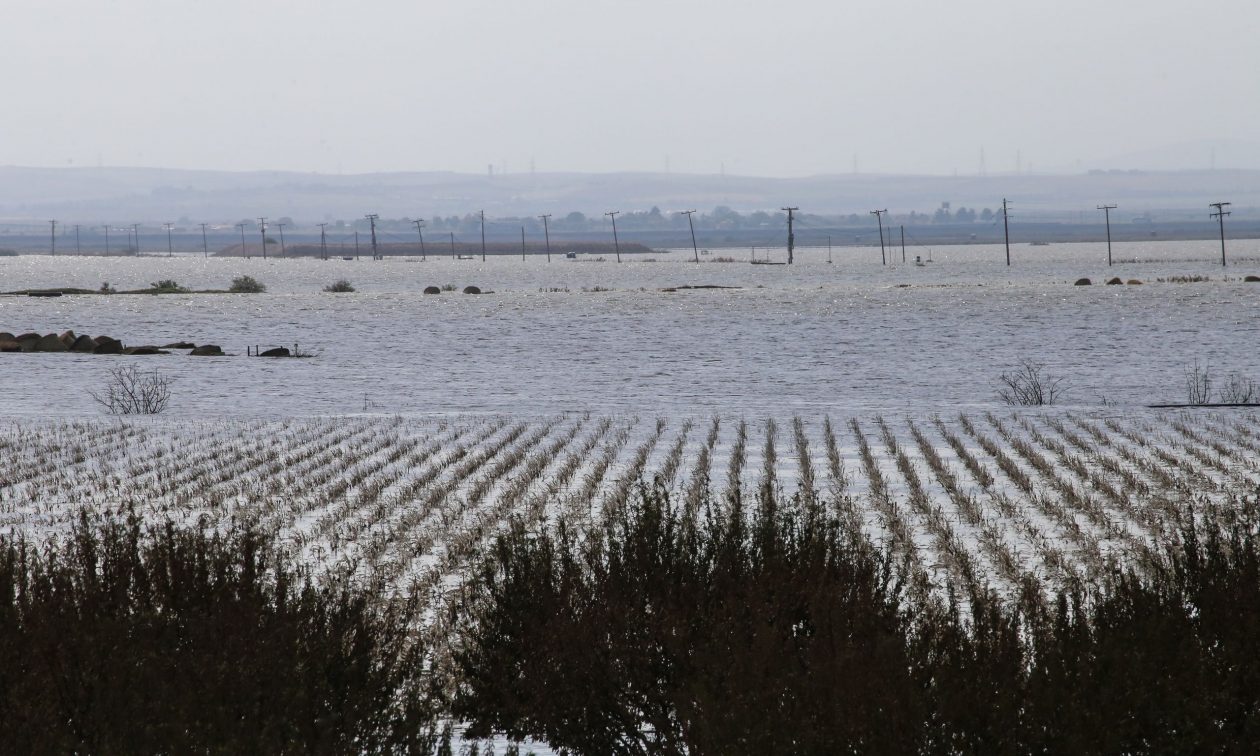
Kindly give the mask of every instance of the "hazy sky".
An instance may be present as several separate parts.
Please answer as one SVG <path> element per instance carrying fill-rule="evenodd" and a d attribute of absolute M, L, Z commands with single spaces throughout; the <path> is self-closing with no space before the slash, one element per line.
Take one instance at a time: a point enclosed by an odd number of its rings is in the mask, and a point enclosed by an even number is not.
<path fill-rule="evenodd" d="M 988 172 L 1034 169 L 1068 168 L 1117 154 L 1200 139 L 1254 139 L 1260 128 L 1260 1 L 1220 0 L 1210 5 L 1180 1 L 885 0 L 881 2 L 697 0 L 452 0 L 8 0 L 0 30 L 0 65 L 5 73 L 0 128 L 0 164 L 146 166 L 351 172 L 403 170 L 508 171 L 661 171 L 791 176 L 852 171 L 911 173 L 977 173 L 983 152 Z"/>

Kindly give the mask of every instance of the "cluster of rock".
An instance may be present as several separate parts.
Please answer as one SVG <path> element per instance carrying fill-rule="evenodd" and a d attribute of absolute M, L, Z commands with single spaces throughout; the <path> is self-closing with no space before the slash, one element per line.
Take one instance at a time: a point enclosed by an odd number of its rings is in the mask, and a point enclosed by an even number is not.
<path fill-rule="evenodd" d="M 126 346 L 118 339 L 108 336 L 98 336 L 76 335 L 71 329 L 59 335 L 54 333 L 43 335 L 32 332 L 16 335 L 6 332 L 0 332 L 0 352 L 69 352 L 87 354 L 122 355 L 140 355 L 169 354 L 171 350 L 190 350 L 189 354 L 196 356 L 219 356 L 225 354 L 218 345 L 199 345 L 189 342 L 176 342 L 159 347 L 154 345 Z"/>
<path fill-rule="evenodd" d="M 1142 285 L 1143 281 L 1136 279 L 1130 279 L 1127 282 L 1118 277 L 1114 277 L 1105 281 L 1105 285 L 1121 285 L 1125 284 L 1130 285 Z M 1081 286 L 1091 285 L 1092 283 L 1089 278 L 1081 278 L 1076 281 L 1074 285 Z"/>
<path fill-rule="evenodd" d="M 479 294 L 483 293 L 481 289 L 474 285 L 470 285 L 463 288 L 463 294 Z M 428 286 L 423 291 L 423 293 L 429 295 L 440 294 L 442 293 L 442 289 L 436 286 Z"/>

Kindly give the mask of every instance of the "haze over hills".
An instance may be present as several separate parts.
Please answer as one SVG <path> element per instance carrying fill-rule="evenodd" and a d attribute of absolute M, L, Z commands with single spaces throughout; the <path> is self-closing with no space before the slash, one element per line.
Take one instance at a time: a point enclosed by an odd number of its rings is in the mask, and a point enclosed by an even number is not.
<path fill-rule="evenodd" d="M 1208 202 L 1230 201 L 1238 218 L 1260 217 L 1260 169 L 1227 169 L 1218 162 L 1218 170 L 1179 171 L 1099 170 L 1073 174 L 918 176 L 853 174 L 790 178 L 664 173 L 524 173 L 492 176 L 443 172 L 342 175 L 261 171 L 235 172 L 130 168 L 54 168 L 0 167 L 0 224 L 17 227 L 56 218 L 64 223 L 187 222 L 231 223 L 256 216 L 290 217 L 300 224 L 358 218 L 368 211 L 392 218 L 462 215 L 483 210 L 492 217 L 521 216 L 578 211 L 595 216 L 606 211 L 709 209 L 723 205 L 740 212 L 777 209 L 790 203 L 808 213 L 863 214 L 874 208 L 929 213 L 948 201 L 953 207 L 998 208 L 1005 196 L 1024 218 L 1072 219 L 1102 203 L 1119 204 L 1122 217 L 1150 216 L 1163 221 L 1205 215 Z"/>

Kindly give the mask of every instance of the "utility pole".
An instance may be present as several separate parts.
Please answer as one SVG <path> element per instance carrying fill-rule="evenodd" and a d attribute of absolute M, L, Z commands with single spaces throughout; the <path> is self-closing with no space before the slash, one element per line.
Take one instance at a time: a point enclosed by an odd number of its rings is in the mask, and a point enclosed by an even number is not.
<path fill-rule="evenodd" d="M 244 229 L 246 224 L 244 221 L 240 223 L 236 224 L 240 231 L 241 237 L 242 257 L 246 256 L 245 237 Z"/>
<path fill-rule="evenodd" d="M 168 233 L 168 258 L 173 256 L 172 231 L 173 224 L 167 221 L 164 225 Z"/>
<path fill-rule="evenodd" d="M 279 230 L 281 247 L 281 255 L 283 258 L 286 254 L 286 248 L 283 230 L 285 223 L 277 222 L 276 226 Z"/>
<path fill-rule="evenodd" d="M 523 225 L 521 229 L 522 261 L 525 261 L 526 257 L 525 227 Z"/>
<path fill-rule="evenodd" d="M 788 240 L 787 238 L 788 265 L 793 264 L 794 260 L 794 234 L 793 230 L 794 214 L 800 208 L 796 207 L 785 207 L 780 209 L 788 213 Z"/>
<path fill-rule="evenodd" d="M 450 232 L 450 251 L 451 259 L 456 259 L 454 232 Z"/>
<path fill-rule="evenodd" d="M 138 223 L 133 224 L 135 243 L 135 253 L 138 257 L 140 254 Z"/>
<path fill-rule="evenodd" d="M 359 260 L 360 256 L 359 233 L 357 229 L 354 232 L 355 258 L 356 261 Z"/>
<path fill-rule="evenodd" d="M 51 231 L 50 236 L 51 243 L 50 250 L 50 255 L 56 255 L 56 250 L 55 244 L 56 236 L 56 232 L 57 220 L 50 220 Z"/>
<path fill-rule="evenodd" d="M 831 235 L 827 235 L 828 251 L 828 264 L 832 264 L 832 239 Z"/>
<path fill-rule="evenodd" d="M 688 217 L 689 226 L 693 245 L 694 262 L 698 263 L 698 249 L 694 229 L 694 225 L 692 217 L 696 210 L 692 209 L 693 210 L 679 211 Z"/>
<path fill-rule="evenodd" d="M 259 220 L 261 240 L 262 240 L 262 255 L 265 260 L 267 258 L 266 224 L 266 217 L 260 217 Z"/>
<path fill-rule="evenodd" d="M 612 219 L 612 224 L 617 262 L 620 263 L 619 244 L 615 221 L 615 216 L 621 212 L 619 211 L 611 211 L 604 214 Z"/>
<path fill-rule="evenodd" d="M 105 252 L 108 257 L 110 251 L 109 234 L 110 228 L 109 224 L 104 224 L 105 240 Z"/>
<path fill-rule="evenodd" d="M 365 217 L 369 220 L 370 224 L 371 244 L 373 260 L 378 260 L 382 259 L 379 254 L 377 240 L 375 225 L 376 221 L 379 217 L 377 214 L 367 214 Z"/>
<path fill-rule="evenodd" d="M 548 219 L 552 216 L 549 214 L 545 214 L 538 217 L 543 220 L 546 242 L 547 258 L 548 262 L 551 262 L 551 254 L 549 238 L 549 234 Z"/>
<path fill-rule="evenodd" d="M 1009 222 L 1008 201 L 1004 197 L 1003 202 L 1003 215 L 1006 253 L 1006 263 L 1009 268 L 1010 265 L 1009 231 Z"/>
<path fill-rule="evenodd" d="M 1223 226 L 1223 218 L 1232 213 L 1224 209 L 1233 203 L 1227 202 L 1218 202 L 1209 204 L 1217 210 L 1209 215 L 1210 217 L 1218 219 L 1220 225 L 1221 257 L 1222 266 L 1226 266 L 1225 249 L 1225 240 Z"/>
<path fill-rule="evenodd" d="M 904 265 L 906 261 L 905 236 L 904 225 L 900 225 L 900 232 L 901 241 L 902 261 Z"/>
<path fill-rule="evenodd" d="M 327 223 L 319 223 L 318 225 L 321 229 L 321 239 L 320 243 L 321 247 L 321 259 L 327 260 L 326 229 Z"/>
<path fill-rule="evenodd" d="M 881 264 L 886 266 L 886 258 L 884 240 L 882 228 L 882 215 L 887 213 L 887 209 L 870 211 L 870 214 L 876 215 L 879 226 L 881 254 Z"/>
<path fill-rule="evenodd" d="M 1097 206 L 1097 209 L 1103 210 L 1105 214 L 1108 261 L 1108 267 L 1112 266 L 1112 251 L 1109 218 L 1109 211 L 1112 209 L 1116 209 L 1116 205 L 1105 205 Z"/>
<path fill-rule="evenodd" d="M 80 236 L 80 225 L 76 224 L 73 227 L 75 231 L 76 245 L 76 255 L 81 255 Z"/>
<path fill-rule="evenodd" d="M 422 261 L 427 261 L 427 253 L 422 230 L 424 225 L 423 219 L 419 219 L 412 221 L 416 226 L 418 231 L 422 256 Z"/>
<path fill-rule="evenodd" d="M 199 223 L 200 226 L 203 233 L 203 249 L 204 257 L 208 259 L 208 242 L 206 233 L 207 225 L 206 223 Z"/>
<path fill-rule="evenodd" d="M 484 210 L 479 211 L 481 228 L 481 239 L 482 261 L 484 264 L 486 257 L 485 232 L 485 217 Z"/>

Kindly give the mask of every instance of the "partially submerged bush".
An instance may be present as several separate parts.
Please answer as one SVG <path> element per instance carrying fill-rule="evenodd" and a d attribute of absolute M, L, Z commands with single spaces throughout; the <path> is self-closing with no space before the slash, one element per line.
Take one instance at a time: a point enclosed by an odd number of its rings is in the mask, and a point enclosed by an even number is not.
<path fill-rule="evenodd" d="M 228 290 L 233 293 L 264 293 L 266 290 L 266 286 L 251 276 L 243 275 L 233 279 Z"/>
<path fill-rule="evenodd" d="M 184 293 L 189 291 L 172 279 L 164 279 L 150 284 L 152 293 Z"/>
<path fill-rule="evenodd" d="M 324 287 L 323 291 L 331 293 L 348 293 L 356 291 L 351 283 L 346 279 L 340 279 Z"/>
<path fill-rule="evenodd" d="M 1062 399 L 1068 388 L 1063 377 L 1055 376 L 1045 371 L 1045 365 L 1030 359 L 1022 359 L 1016 368 L 1001 373 L 999 377 L 998 395 L 1008 405 L 1031 406 L 1052 405 Z"/>
<path fill-rule="evenodd" d="M 43 547 L 0 536 L 0 743 L 11 753 L 374 753 L 428 751 L 434 743 L 435 718 L 425 680 L 423 647 L 413 642 L 406 628 L 415 606 L 392 600 L 377 601 L 347 587 L 321 586 L 302 576 L 272 549 L 269 539 L 247 526 L 219 535 L 205 528 L 142 527 L 135 518 L 92 520 L 84 515 L 64 545 Z"/>
<path fill-rule="evenodd" d="M 1209 365 L 1200 366 L 1197 358 L 1193 364 L 1185 369 L 1184 376 L 1184 381 L 1187 403 L 1195 405 L 1205 405 L 1211 402 L 1213 380 Z"/>
<path fill-rule="evenodd" d="M 1228 375 L 1218 393 L 1219 401 L 1226 404 L 1255 404 L 1260 401 L 1260 393 L 1255 382 L 1240 373 L 1235 372 Z"/>

